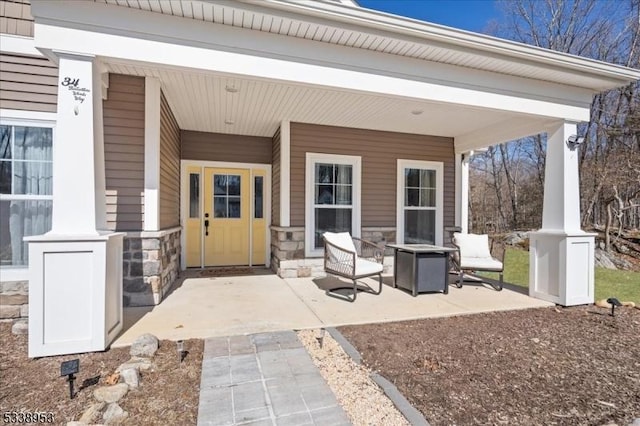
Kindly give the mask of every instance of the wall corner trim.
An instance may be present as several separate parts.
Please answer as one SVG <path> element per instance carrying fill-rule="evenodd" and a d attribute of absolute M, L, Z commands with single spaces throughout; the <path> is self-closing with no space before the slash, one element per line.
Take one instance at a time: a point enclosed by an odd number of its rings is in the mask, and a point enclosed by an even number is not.
<path fill-rule="evenodd" d="M 154 77 L 145 77 L 145 113 L 144 150 L 144 231 L 156 231 L 160 230 L 159 188 L 160 184 L 160 127 L 161 105 L 161 85 L 159 79 Z"/>
<path fill-rule="evenodd" d="M 290 151 L 291 138 L 290 123 L 289 121 L 284 120 L 281 122 L 280 145 L 280 226 L 285 227 L 290 226 Z"/>

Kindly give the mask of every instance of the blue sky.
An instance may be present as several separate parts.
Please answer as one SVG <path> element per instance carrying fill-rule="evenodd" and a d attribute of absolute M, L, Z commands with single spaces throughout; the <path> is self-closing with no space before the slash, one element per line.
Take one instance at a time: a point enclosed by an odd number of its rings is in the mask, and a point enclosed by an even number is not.
<path fill-rule="evenodd" d="M 490 21 L 501 16 L 494 0 L 357 0 L 360 5 L 367 8 L 409 17 L 421 20 L 476 32 L 482 32 Z"/>

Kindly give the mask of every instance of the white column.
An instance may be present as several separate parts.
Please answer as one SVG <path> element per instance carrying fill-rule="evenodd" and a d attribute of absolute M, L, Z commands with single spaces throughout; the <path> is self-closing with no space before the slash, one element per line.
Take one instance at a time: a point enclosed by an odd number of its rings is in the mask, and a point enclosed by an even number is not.
<path fill-rule="evenodd" d="M 280 131 L 280 227 L 286 227 L 290 226 L 290 121 L 282 121 Z"/>
<path fill-rule="evenodd" d="M 101 91 L 96 92 L 94 81 L 96 74 L 95 57 L 59 54 L 59 82 L 55 139 L 53 147 L 53 183 L 52 234 L 97 235 L 97 216 L 102 216 L 99 212 L 104 210 L 104 187 L 100 188 L 100 184 L 104 185 L 104 154 L 99 151 L 103 149 L 102 110 Z"/>
<path fill-rule="evenodd" d="M 456 226 L 460 227 L 462 232 L 466 233 L 468 232 L 469 192 L 469 160 L 473 152 L 461 154 L 455 154 L 455 190 L 456 194 L 455 201 L 455 222 Z"/>
<path fill-rule="evenodd" d="M 470 153 L 462 154 L 461 159 L 460 180 L 461 178 L 460 187 L 460 225 L 462 233 L 467 233 L 469 225 L 469 185 L 469 161 L 472 154 L 470 151 Z"/>
<path fill-rule="evenodd" d="M 160 127 L 161 105 L 161 88 L 159 79 L 152 77 L 145 77 L 145 134 L 144 141 L 145 145 L 144 154 L 145 161 L 144 174 L 144 231 L 160 231 L 159 204 L 160 170 Z"/>
<path fill-rule="evenodd" d="M 575 123 L 563 122 L 548 130 L 543 207 L 542 227 L 539 231 L 530 233 L 530 265 L 529 292 L 531 296 L 550 301 L 565 306 L 594 303 L 594 234 L 588 234 L 580 229 L 579 179 L 578 168 L 578 149 L 569 147 L 566 142 L 569 136 L 577 134 L 577 127 Z"/>
<path fill-rule="evenodd" d="M 57 119 L 53 145 L 53 187 L 52 230 L 44 235 L 25 238 L 29 245 L 29 356 L 35 357 L 104 350 L 120 331 L 123 324 L 122 299 L 122 284 L 123 234 L 103 230 L 106 226 L 104 152 L 102 94 L 103 80 L 95 57 L 56 52 L 59 58 Z"/>

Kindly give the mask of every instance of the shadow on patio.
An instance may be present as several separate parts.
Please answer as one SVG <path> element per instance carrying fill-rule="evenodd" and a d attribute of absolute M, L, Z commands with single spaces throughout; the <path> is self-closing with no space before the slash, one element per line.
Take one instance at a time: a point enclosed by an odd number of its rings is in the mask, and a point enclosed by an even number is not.
<path fill-rule="evenodd" d="M 112 345 L 116 347 L 129 345 L 139 335 L 149 332 L 161 339 L 179 340 L 184 339 L 249 334 L 262 332 L 394 321 L 550 306 L 553 304 L 528 297 L 524 288 L 506 284 L 502 292 L 494 291 L 489 285 L 467 281 L 461 289 L 450 284 L 449 294 L 427 293 L 413 297 L 408 291 L 392 288 L 392 277 L 385 276 L 382 294 L 377 296 L 361 291 L 356 302 L 350 303 L 325 295 L 325 289 L 346 283 L 334 277 L 282 279 L 265 269 L 254 269 L 242 275 L 224 276 L 206 276 L 190 271 L 183 275 L 173 290 L 160 305 L 152 307 L 125 308 L 125 329 Z M 373 281 L 365 279 L 365 284 L 376 285 Z M 450 275 L 450 283 L 458 276 Z"/>

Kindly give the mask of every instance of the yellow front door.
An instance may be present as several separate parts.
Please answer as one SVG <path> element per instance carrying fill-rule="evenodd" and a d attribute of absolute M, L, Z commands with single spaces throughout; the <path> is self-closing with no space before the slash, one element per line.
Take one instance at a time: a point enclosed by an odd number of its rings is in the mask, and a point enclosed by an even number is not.
<path fill-rule="evenodd" d="M 204 266 L 249 265 L 250 261 L 250 171 L 246 169 L 220 168 L 204 168 L 204 216 L 205 234 L 203 238 Z"/>

